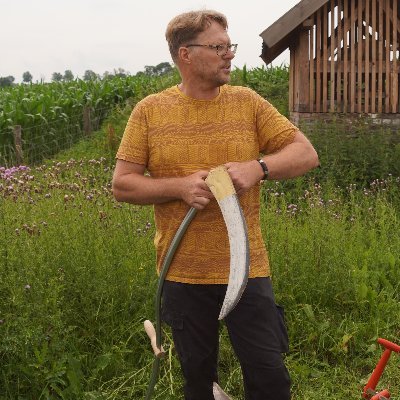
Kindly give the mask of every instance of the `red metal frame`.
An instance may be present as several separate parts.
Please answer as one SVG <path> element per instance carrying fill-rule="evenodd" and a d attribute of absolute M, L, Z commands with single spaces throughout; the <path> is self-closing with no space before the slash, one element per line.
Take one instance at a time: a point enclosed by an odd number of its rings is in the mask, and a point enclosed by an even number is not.
<path fill-rule="evenodd" d="M 363 398 L 371 400 L 385 400 L 390 399 L 390 392 L 386 389 L 380 392 L 379 393 L 375 391 L 376 387 L 383 372 L 390 357 L 392 351 L 400 354 L 400 346 L 396 344 L 385 339 L 379 338 L 378 341 L 385 349 L 372 374 L 370 378 L 364 388 L 363 393 Z"/>

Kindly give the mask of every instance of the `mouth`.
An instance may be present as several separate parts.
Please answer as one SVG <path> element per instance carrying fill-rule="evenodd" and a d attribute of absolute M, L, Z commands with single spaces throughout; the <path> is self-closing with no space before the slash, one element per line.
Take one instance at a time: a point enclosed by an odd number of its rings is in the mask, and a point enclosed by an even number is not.
<path fill-rule="evenodd" d="M 231 65 L 226 65 L 222 67 L 222 70 L 226 73 L 230 73 L 231 69 Z"/>

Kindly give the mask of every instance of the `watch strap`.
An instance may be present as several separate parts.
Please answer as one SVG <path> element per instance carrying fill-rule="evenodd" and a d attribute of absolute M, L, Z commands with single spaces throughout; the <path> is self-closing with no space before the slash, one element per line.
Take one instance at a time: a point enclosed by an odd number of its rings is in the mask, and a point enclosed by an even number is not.
<path fill-rule="evenodd" d="M 260 158 L 261 159 L 257 159 L 258 162 L 263 170 L 264 174 L 264 176 L 262 180 L 267 180 L 269 173 L 268 167 L 267 166 L 264 160 Z"/>

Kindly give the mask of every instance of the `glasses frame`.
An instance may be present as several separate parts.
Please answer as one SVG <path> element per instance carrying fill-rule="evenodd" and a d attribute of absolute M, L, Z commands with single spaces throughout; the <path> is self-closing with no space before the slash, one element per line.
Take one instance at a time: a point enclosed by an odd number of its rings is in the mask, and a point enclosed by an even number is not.
<path fill-rule="evenodd" d="M 217 56 L 225 57 L 229 50 L 230 51 L 234 54 L 236 54 L 238 44 L 231 44 L 227 45 L 223 44 L 218 45 L 214 45 L 208 44 L 210 45 L 204 44 L 189 44 L 184 47 L 204 47 L 216 50 Z M 226 51 L 222 54 L 218 53 L 223 49 L 226 48 Z"/>

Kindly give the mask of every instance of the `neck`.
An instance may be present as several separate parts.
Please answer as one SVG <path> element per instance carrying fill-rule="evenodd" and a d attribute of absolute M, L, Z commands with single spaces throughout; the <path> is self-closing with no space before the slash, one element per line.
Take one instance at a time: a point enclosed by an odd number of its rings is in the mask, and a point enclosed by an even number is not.
<path fill-rule="evenodd" d="M 200 84 L 191 84 L 188 82 L 183 80 L 178 86 L 182 93 L 189 97 L 200 100 L 211 100 L 218 96 L 220 91 L 220 87 L 206 87 Z"/>

